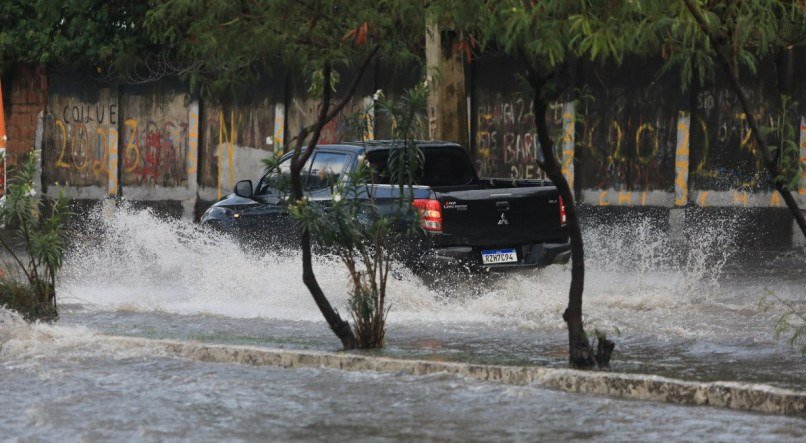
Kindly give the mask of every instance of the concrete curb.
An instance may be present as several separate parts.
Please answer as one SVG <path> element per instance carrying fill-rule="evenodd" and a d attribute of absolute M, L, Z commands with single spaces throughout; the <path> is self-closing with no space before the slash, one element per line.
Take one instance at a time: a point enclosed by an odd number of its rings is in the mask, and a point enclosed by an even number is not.
<path fill-rule="evenodd" d="M 126 345 L 156 347 L 163 349 L 167 354 L 203 362 L 235 363 L 288 368 L 320 367 L 352 371 L 372 371 L 420 375 L 447 373 L 473 379 L 517 385 L 533 384 L 569 392 L 597 394 L 627 399 L 657 401 L 685 405 L 710 406 L 749 411 L 806 417 L 806 391 L 797 391 L 760 384 L 733 382 L 694 382 L 649 375 L 588 371 L 530 366 L 503 366 L 402 359 L 358 354 L 300 350 L 274 349 L 245 346 L 205 344 L 203 343 L 113 336 L 110 340 Z"/>

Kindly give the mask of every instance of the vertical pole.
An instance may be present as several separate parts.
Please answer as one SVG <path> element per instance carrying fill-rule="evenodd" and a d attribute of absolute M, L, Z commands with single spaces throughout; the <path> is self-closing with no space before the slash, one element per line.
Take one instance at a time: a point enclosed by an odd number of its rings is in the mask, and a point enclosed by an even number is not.
<path fill-rule="evenodd" d="M 122 85 L 117 86 L 117 134 L 117 161 L 114 165 L 110 163 L 110 171 L 113 166 L 116 171 L 116 184 L 115 196 L 122 196 L 122 186 L 124 166 L 124 158 L 126 154 L 125 145 L 126 147 L 126 131 L 124 107 L 124 89 Z M 136 135 L 132 134 L 132 138 Z"/>
<path fill-rule="evenodd" d="M 574 186 L 574 163 L 575 131 L 575 103 L 572 101 L 564 104 L 562 117 L 563 133 L 561 148 L 562 152 L 561 160 L 562 172 L 568 182 L 570 188 L 573 194 Z"/>
<path fill-rule="evenodd" d="M 285 103 L 276 103 L 274 113 L 273 149 L 275 155 L 279 157 L 284 151 L 285 120 Z"/>
<path fill-rule="evenodd" d="M 799 170 L 798 197 L 797 199 L 801 208 L 806 204 L 806 116 L 802 116 L 800 123 L 800 136 L 799 141 L 800 152 Z M 806 236 L 803 235 L 796 221 L 793 219 L 793 245 L 802 246 L 806 246 Z"/>
<path fill-rule="evenodd" d="M 800 170 L 799 188 L 798 193 L 802 205 L 806 200 L 806 116 L 802 116 L 800 124 L 800 160 L 799 164 Z"/>
<path fill-rule="evenodd" d="M 118 176 L 119 148 L 118 150 L 120 134 L 117 127 L 113 126 L 115 122 L 110 122 L 111 124 L 108 130 L 107 145 L 108 156 L 107 163 L 108 178 L 107 181 L 107 195 L 115 197 L 118 193 L 119 178 Z"/>
<path fill-rule="evenodd" d="M 363 99 L 363 126 L 362 124 L 363 130 L 361 135 L 363 141 L 371 141 L 375 139 L 374 120 L 375 122 L 375 96 L 368 96 Z"/>
<path fill-rule="evenodd" d="M 188 137 L 187 150 L 185 162 L 187 178 L 187 185 L 189 198 L 183 202 L 183 218 L 192 220 L 194 218 L 198 189 L 198 170 L 200 113 L 198 100 L 195 100 L 190 103 L 188 110 Z"/>
<path fill-rule="evenodd" d="M 689 192 L 688 186 L 689 168 L 689 145 L 690 115 L 686 113 L 681 113 L 678 119 L 676 144 L 675 163 L 675 207 L 682 207 L 687 204 Z"/>
<path fill-rule="evenodd" d="M 426 56 L 427 78 L 429 90 L 428 100 L 429 138 L 456 142 L 469 149 L 468 110 L 465 76 L 465 62 L 462 51 L 452 51 L 458 41 L 459 34 L 452 30 L 441 30 L 436 24 L 430 23 L 426 25 Z"/>
<path fill-rule="evenodd" d="M 683 242 L 685 238 L 686 212 L 685 208 L 689 199 L 689 190 L 688 185 L 690 158 L 690 115 L 682 111 L 679 116 L 677 126 L 675 160 L 675 171 L 674 188 L 675 194 L 674 205 L 669 214 L 670 236 L 673 242 Z"/>

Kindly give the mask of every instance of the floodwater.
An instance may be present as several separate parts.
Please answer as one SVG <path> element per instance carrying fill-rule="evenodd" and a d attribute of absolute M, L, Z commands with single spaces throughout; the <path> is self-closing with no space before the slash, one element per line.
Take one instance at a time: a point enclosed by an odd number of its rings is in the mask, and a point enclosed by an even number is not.
<path fill-rule="evenodd" d="M 0 336 L 3 395 L 0 399 L 0 436 L 21 441 L 192 441 L 349 440 L 529 441 L 624 440 L 797 441 L 806 437 L 804 419 L 613 399 L 556 392 L 535 386 L 512 386 L 467 380 L 444 374 L 428 376 L 349 372 L 321 369 L 288 369 L 194 362 L 160 355 L 160 350 L 107 343 L 82 327 L 28 326 L 0 312 Z"/>
<path fill-rule="evenodd" d="M 448 377 L 418 377 L 389 374 L 355 374 L 324 370 L 290 370 L 192 362 L 165 357 L 155 350 L 109 348 L 97 334 L 112 334 L 305 349 L 338 350 L 338 346 L 300 280 L 298 253 L 256 251 L 189 223 L 161 219 L 146 211 L 112 209 L 100 212 L 88 223 L 96 227 L 70 251 L 59 287 L 63 312 L 58 326 L 25 327 L 9 320 L 0 324 L 0 360 L 5 388 L 0 410 L 12 418 L 8 435 L 46 438 L 105 439 L 242 438 L 323 439 L 330 436 L 401 439 L 568 439 L 594 437 L 601 439 L 796 439 L 806 437 L 806 422 L 799 419 L 609 399 L 553 392 L 537 387 L 502 386 Z M 744 380 L 806 390 L 806 359 L 773 332 L 781 305 L 762 312 L 757 301 L 769 293 L 801 307 L 806 299 L 806 252 L 793 250 L 741 258 L 737 252 L 739 216 L 691 223 L 684 243 L 675 243 L 649 219 L 637 219 L 626 225 L 603 224 L 585 227 L 587 268 L 584 309 L 587 328 L 605 330 L 617 343 L 612 370 L 657 374 L 695 380 Z M 555 266 L 546 269 L 456 283 L 427 285 L 403 269 L 390 281 L 387 356 L 507 364 L 566 365 L 566 335 L 562 318 L 570 276 L 567 267 Z M 334 305 L 346 312 L 346 274 L 339 262 L 322 257 L 316 261 L 317 277 Z"/>

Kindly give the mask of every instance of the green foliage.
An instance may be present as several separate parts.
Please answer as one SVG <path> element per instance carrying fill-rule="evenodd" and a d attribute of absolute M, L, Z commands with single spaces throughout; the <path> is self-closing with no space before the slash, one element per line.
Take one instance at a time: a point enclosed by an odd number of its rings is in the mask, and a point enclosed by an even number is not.
<path fill-rule="evenodd" d="M 349 305 L 354 323 L 354 330 L 359 348 L 383 348 L 385 332 L 385 320 L 388 309 L 385 304 L 386 288 L 395 252 L 407 230 L 400 226 L 415 223 L 416 219 L 411 211 L 397 211 L 390 214 L 379 214 L 371 181 L 371 167 L 362 161 L 350 175 L 332 186 L 333 202 L 327 207 L 305 198 L 289 205 L 290 214 L 300 223 L 302 229 L 308 230 L 325 250 L 336 255 L 346 265 L 350 278 L 350 294 Z"/>
<path fill-rule="evenodd" d="M 151 43 L 151 38 L 142 27 L 148 2 L 135 0 L 62 0 L 57 2 L 46 0 L 6 0 L 0 3 L 0 70 L 16 63 L 23 63 L 64 66 L 107 76 L 127 75 L 136 64 L 154 57 L 161 49 Z"/>
<path fill-rule="evenodd" d="M 422 170 L 424 162 L 424 155 L 415 142 L 417 138 L 424 138 L 427 133 L 426 107 L 428 96 L 427 83 L 423 82 L 410 89 L 405 91 L 398 101 L 390 100 L 380 97 L 378 103 L 379 111 L 388 116 L 392 123 L 393 138 L 396 144 L 390 152 L 388 164 L 388 171 L 390 175 L 390 183 L 396 184 L 402 193 L 404 187 L 408 185 L 410 187 L 417 183 L 418 177 Z"/>
<path fill-rule="evenodd" d="M 428 94 L 424 83 L 404 93 L 400 101 L 378 100 L 379 111 L 388 114 L 393 122 L 395 141 L 390 153 L 389 166 L 391 182 L 397 184 L 397 209 L 381 213 L 375 197 L 377 188 L 372 178 L 377 174 L 363 158 L 349 175 L 331 183 L 332 202 L 326 206 L 305 198 L 290 201 L 288 205 L 289 212 L 305 231 L 313 235 L 319 245 L 342 260 L 350 277 L 350 293 L 349 304 L 357 347 L 365 349 L 382 348 L 384 344 L 386 315 L 388 311 L 385 301 L 388 278 L 396 253 L 406 237 L 414 232 L 419 219 L 410 202 L 411 189 L 422 166 L 423 156 L 413 137 L 424 132 L 425 123 L 424 110 Z M 288 195 L 286 184 L 291 181 L 284 178 L 277 157 L 264 160 L 267 170 L 277 178 L 272 180 L 278 184 L 279 192 Z M 363 121 L 364 110 L 352 120 Z"/>
<path fill-rule="evenodd" d="M 720 53 L 724 54 L 731 64 L 730 69 L 737 74 L 742 70 L 755 74 L 760 60 L 766 56 L 775 55 L 782 49 L 806 43 L 806 7 L 799 1 L 763 0 L 745 0 L 741 1 L 727 0 L 677 0 L 655 1 L 646 0 L 642 2 L 643 19 L 649 30 L 646 37 L 657 41 L 666 60 L 664 70 L 678 68 L 684 90 L 695 79 L 704 84 L 713 78 Z M 703 24 L 699 21 L 697 15 L 702 18 Z M 717 39 L 709 38 L 709 33 Z"/>
<path fill-rule="evenodd" d="M 357 61 L 376 47 L 391 60 L 402 63 L 410 62 L 423 34 L 424 10 L 422 3 L 406 0 L 355 0 L 347 2 L 336 0 L 214 0 L 203 2 L 192 0 L 168 0 L 152 3 L 144 25 L 156 42 L 172 49 L 176 65 L 183 66 L 183 76 L 213 95 L 240 90 L 250 91 L 249 86 L 276 66 L 300 69 L 304 78 L 310 79 L 314 96 L 321 96 L 322 71 L 326 62 L 346 72 Z M 333 77 L 333 86 L 338 83 L 338 77 Z"/>
<path fill-rule="evenodd" d="M 619 63 L 625 55 L 647 46 L 644 20 L 641 19 L 642 3 L 630 0 L 614 1 L 583 1 L 553 0 L 536 2 L 520 0 L 434 0 L 430 7 L 431 17 L 442 25 L 453 26 L 472 36 L 482 49 L 486 47 L 500 48 L 507 53 L 522 59 L 541 75 L 548 75 L 557 68 L 576 58 L 585 58 L 596 61 L 614 60 Z"/>
<path fill-rule="evenodd" d="M 774 332 L 776 339 L 782 335 L 789 335 L 787 342 L 789 346 L 800 346 L 800 350 L 801 354 L 806 355 L 806 311 L 802 304 L 799 305 L 783 299 L 770 290 L 766 290 L 759 301 L 759 311 L 764 312 L 777 311 L 778 316 L 775 323 Z"/>
<path fill-rule="evenodd" d="M 772 179 L 776 184 L 780 184 L 785 189 L 797 192 L 800 169 L 800 155 L 797 140 L 799 135 L 797 126 L 793 124 L 793 120 L 797 118 L 798 103 L 788 96 L 784 95 L 781 99 L 781 112 L 769 125 L 761 128 L 763 135 L 767 138 L 772 155 L 776 158 L 779 174 Z"/>
<path fill-rule="evenodd" d="M 0 306 L 19 312 L 26 320 L 31 321 L 42 319 L 48 320 L 56 317 L 56 312 L 55 308 L 51 303 L 43 302 L 34 287 L 25 282 L 6 276 L 0 278 Z"/>
<path fill-rule="evenodd" d="M 12 234 L 0 236 L 0 245 L 11 258 L 27 281 L 28 297 L 24 297 L 26 291 L 20 290 L 20 281 L 12 281 L 13 276 L 6 275 L 0 290 L 4 292 L 1 299 L 11 308 L 24 308 L 23 314 L 29 317 L 41 316 L 54 319 L 57 314 L 56 307 L 55 278 L 63 263 L 63 258 L 66 247 L 66 240 L 65 220 L 69 217 L 68 200 L 62 196 L 50 203 L 45 203 L 35 194 L 34 183 L 37 174 L 38 160 L 35 154 L 29 154 L 16 171 L 13 178 L 10 182 L 0 210 L 0 225 L 4 225 Z M 25 253 L 19 252 L 20 247 Z"/>
<path fill-rule="evenodd" d="M 213 0 L 209 1 L 183 0 L 150 1 L 134 0 L 64 0 L 56 2 L 47 0 L 8 0 L 0 3 L 0 70 L 19 63 L 69 67 L 101 77 L 128 82 L 144 82 L 175 74 L 212 95 L 235 94 L 246 97 L 254 83 L 278 66 L 301 67 L 306 78 L 321 68 L 326 60 L 347 70 L 359 54 L 365 53 L 374 46 L 380 46 L 389 60 L 404 63 L 411 61 L 413 48 L 420 47 L 425 9 L 421 3 L 403 0 L 341 2 L 337 0 Z"/>

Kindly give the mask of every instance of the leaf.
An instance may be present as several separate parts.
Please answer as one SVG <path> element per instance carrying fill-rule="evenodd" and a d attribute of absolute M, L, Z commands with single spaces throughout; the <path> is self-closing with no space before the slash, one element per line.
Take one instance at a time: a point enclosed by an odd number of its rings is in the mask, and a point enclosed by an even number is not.
<path fill-rule="evenodd" d="M 365 22 L 360 24 L 360 25 L 344 34 L 341 40 L 345 42 L 351 39 L 355 47 L 365 45 L 368 43 L 368 24 L 369 23 Z"/>

